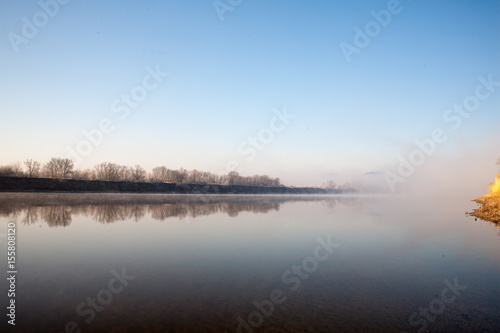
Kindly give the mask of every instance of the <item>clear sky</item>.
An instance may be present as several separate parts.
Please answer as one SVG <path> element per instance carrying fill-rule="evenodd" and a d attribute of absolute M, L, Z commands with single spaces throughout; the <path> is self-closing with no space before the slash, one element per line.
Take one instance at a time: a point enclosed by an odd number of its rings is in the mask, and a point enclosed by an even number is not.
<path fill-rule="evenodd" d="M 129 165 L 140 164 L 147 169 L 160 166 L 223 172 L 232 164 L 244 175 L 263 173 L 279 177 L 287 184 L 319 183 L 329 178 L 342 182 L 344 176 L 374 171 L 397 170 L 399 156 L 408 156 L 415 148 L 414 141 L 430 138 L 434 129 L 442 128 L 449 139 L 436 146 L 435 156 L 460 156 L 482 146 L 499 132 L 500 80 L 500 1 L 487 0 L 463 1 L 318 1 L 264 0 L 122 1 L 72 0 L 65 4 L 52 0 L 30 1 L 0 0 L 0 165 L 32 158 L 45 163 L 52 157 L 66 157 L 69 149 L 82 149 L 78 168 L 86 168 L 105 161 Z M 446 111 L 467 100 L 473 109 L 464 116 Z M 93 133 L 94 144 L 85 139 L 84 131 Z M 490 151 L 492 163 L 500 156 L 500 151 Z M 477 106 L 473 104 L 477 88 L 481 97 Z M 489 77 L 493 84 L 477 87 Z M 122 99 L 132 94 L 127 105 Z M 157 71 L 156 79 L 149 73 Z"/>

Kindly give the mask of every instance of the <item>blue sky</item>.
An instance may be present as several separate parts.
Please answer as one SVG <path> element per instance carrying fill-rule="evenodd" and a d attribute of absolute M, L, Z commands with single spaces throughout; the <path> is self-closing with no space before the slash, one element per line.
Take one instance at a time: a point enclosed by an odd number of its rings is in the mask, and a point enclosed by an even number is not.
<path fill-rule="evenodd" d="M 36 35 L 13 47 L 12 34 L 23 37 L 23 16 L 31 23 L 42 9 L 38 1 L 1 1 L 0 6 L 0 87 L 2 94 L 0 101 L 0 165 L 33 158 L 45 163 L 52 157 L 64 157 L 86 137 L 81 132 L 97 129 L 102 118 L 110 120 L 114 129 L 81 160 L 78 167 L 87 168 L 104 161 L 132 165 L 138 163 L 148 169 L 159 166 L 224 172 L 229 161 L 236 161 L 242 175 L 265 173 L 282 178 L 286 184 L 309 184 L 344 175 L 397 168 L 398 156 L 412 150 L 414 141 L 428 138 L 433 129 L 451 127 L 442 119 L 445 111 L 475 92 L 479 76 L 500 81 L 500 1 L 399 1 L 398 14 L 391 14 L 390 22 L 370 39 L 370 43 L 347 61 L 340 47 L 342 42 L 354 45 L 355 27 L 365 31 L 366 25 L 375 18 L 369 13 L 387 9 L 391 1 L 243 1 L 219 17 L 212 1 L 72 1 L 58 5 L 59 11 L 38 28 Z M 461 147 L 481 147 L 497 133 L 500 121 L 500 88 L 496 89 L 457 130 L 448 132 L 450 139 L 436 150 L 436 155 L 465 155 Z M 111 107 L 113 102 L 142 84 L 149 68 L 169 73 L 124 120 Z M 277 110 L 285 109 L 295 117 L 265 145 L 251 162 L 237 148 L 269 126 Z M 52 8 L 55 0 L 41 0 Z M 500 152 L 494 150 L 491 154 L 493 162 Z"/>

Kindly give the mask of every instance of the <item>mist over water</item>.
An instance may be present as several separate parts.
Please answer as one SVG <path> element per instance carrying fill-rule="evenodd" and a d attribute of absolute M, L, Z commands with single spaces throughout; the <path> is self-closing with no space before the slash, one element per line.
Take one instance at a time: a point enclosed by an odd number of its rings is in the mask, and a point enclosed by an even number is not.
<path fill-rule="evenodd" d="M 489 184 L 493 182 L 500 167 L 495 163 L 498 156 L 495 152 L 500 152 L 500 135 L 496 134 L 484 135 L 480 145 L 471 145 L 455 137 L 446 145 L 447 153 L 440 151 L 438 146 L 436 154 L 426 157 L 421 165 L 413 166 L 414 170 L 409 177 L 403 177 L 404 181 L 396 183 L 394 193 L 388 188 L 388 184 L 382 174 L 379 178 L 378 185 L 382 192 L 420 196 L 429 196 L 436 197 L 436 200 L 444 200 L 448 197 L 460 197 L 474 199 L 489 193 Z M 393 172 L 398 175 L 397 169 L 400 164 L 395 162 L 392 166 L 385 166 L 385 170 Z M 408 153 L 400 155 L 407 159 Z"/>
<path fill-rule="evenodd" d="M 466 217 L 464 213 L 476 205 L 465 198 L 451 197 L 438 201 L 431 198 L 411 196 L 234 196 L 71 194 L 19 194 L 0 196 L 0 222 L 16 221 L 19 247 L 18 316 L 15 328 L 0 324 L 6 332 L 62 331 L 68 322 L 75 322 L 82 331 L 103 332 L 115 331 L 222 332 L 267 332 L 328 331 L 415 332 L 424 326 L 431 331 L 450 332 L 475 332 L 482 329 L 493 331 L 499 326 L 500 234 L 495 226 Z M 121 292 L 112 295 L 112 300 L 99 312 L 87 303 L 87 297 L 104 300 L 109 283 L 123 268 L 130 278 Z M 431 307 L 441 304 L 433 301 L 449 283 L 456 283 L 466 287 L 442 310 Z M 435 312 L 429 321 L 417 311 L 428 307 Z M 330 254 L 322 244 L 335 244 Z"/>

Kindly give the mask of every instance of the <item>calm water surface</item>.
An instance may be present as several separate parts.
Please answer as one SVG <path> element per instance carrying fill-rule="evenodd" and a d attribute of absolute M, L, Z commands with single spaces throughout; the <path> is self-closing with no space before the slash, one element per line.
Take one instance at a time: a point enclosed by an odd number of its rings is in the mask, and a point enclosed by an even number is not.
<path fill-rule="evenodd" d="M 2 281 L 2 331 L 11 332 L 173 332 L 418 332 L 500 332 L 500 230 L 493 225 L 464 216 L 476 205 L 465 198 L 242 196 L 103 195 L 89 194 L 1 194 L 0 199 L 0 218 L 3 227 L 1 261 L 5 275 L 7 270 L 6 232 L 8 223 L 15 221 L 17 229 L 16 327 L 7 324 L 6 313 L 8 284 Z"/>

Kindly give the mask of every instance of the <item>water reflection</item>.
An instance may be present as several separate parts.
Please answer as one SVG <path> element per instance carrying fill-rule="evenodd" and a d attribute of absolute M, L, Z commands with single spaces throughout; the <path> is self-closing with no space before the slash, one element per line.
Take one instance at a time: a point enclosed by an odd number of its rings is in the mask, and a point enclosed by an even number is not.
<path fill-rule="evenodd" d="M 14 328 L 0 322 L 0 332 L 63 332 L 67 322 L 74 321 L 83 332 L 238 332 L 239 318 L 248 319 L 257 309 L 254 302 L 268 301 L 273 290 L 280 289 L 286 298 L 253 332 L 414 332 L 421 329 L 424 316 L 412 317 L 414 312 L 434 306 L 444 286 L 442 281 L 458 279 L 460 285 L 468 285 L 455 302 L 451 303 L 426 327 L 431 331 L 454 332 L 498 331 L 500 324 L 499 314 L 500 248 L 495 229 L 465 216 L 462 212 L 475 206 L 468 198 L 419 199 L 414 197 L 258 196 L 210 196 L 63 194 L 0 194 L 0 219 L 17 221 L 20 266 L 18 304 L 19 321 Z M 77 306 L 107 288 L 113 268 L 136 277 L 90 324 L 85 321 L 88 317 L 76 312 Z M 333 243 L 342 244 L 329 258 L 306 267 L 314 257 L 319 238 L 325 240 L 330 236 Z M 296 281 L 300 281 L 300 288 L 293 290 Z M 7 262 L 5 250 L 0 259 Z M 2 290 L 9 290 L 4 279 Z"/>
<path fill-rule="evenodd" d="M 40 207 L 41 217 L 46 221 L 49 226 L 70 226 L 72 219 L 72 211 L 71 207 L 67 206 L 50 206 L 46 207 Z M 35 207 L 32 208 L 35 209 Z"/>
<path fill-rule="evenodd" d="M 82 215 L 103 224 L 113 223 L 130 219 L 137 222 L 148 216 L 155 220 L 163 221 L 174 216 L 181 219 L 188 217 L 193 218 L 215 214 L 225 214 L 231 217 L 235 217 L 242 212 L 261 213 L 265 214 L 274 211 L 278 211 L 283 203 L 290 202 L 306 202 L 311 201 L 320 202 L 331 209 L 339 203 L 353 205 L 354 198 L 319 196 L 284 196 L 280 197 L 272 196 L 204 196 L 148 195 L 122 194 L 118 195 L 110 194 L 33 194 L 25 193 L 21 194 L 0 194 L 0 216 L 19 219 L 24 225 L 31 225 L 43 220 L 51 227 L 64 226 L 70 226 L 73 215 Z"/>

